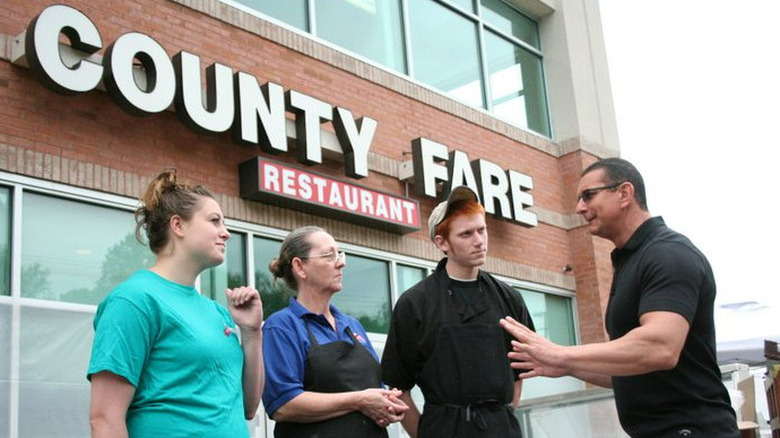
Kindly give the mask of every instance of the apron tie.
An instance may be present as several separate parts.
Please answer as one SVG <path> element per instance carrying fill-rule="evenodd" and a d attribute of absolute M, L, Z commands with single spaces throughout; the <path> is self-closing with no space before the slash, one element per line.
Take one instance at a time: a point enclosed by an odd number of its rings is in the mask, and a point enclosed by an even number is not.
<path fill-rule="evenodd" d="M 452 404 L 445 404 L 444 406 L 461 409 L 465 409 L 465 421 L 473 424 L 477 429 L 482 431 L 487 430 L 487 424 L 484 417 L 483 409 L 488 409 L 492 411 L 497 410 L 505 405 L 497 400 L 492 399 L 469 404 L 464 406 Z"/>

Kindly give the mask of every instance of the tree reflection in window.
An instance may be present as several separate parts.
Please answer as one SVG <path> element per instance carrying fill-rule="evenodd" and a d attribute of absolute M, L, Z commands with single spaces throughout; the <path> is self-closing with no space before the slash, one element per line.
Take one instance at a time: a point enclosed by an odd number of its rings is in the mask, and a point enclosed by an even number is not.
<path fill-rule="evenodd" d="M 22 297 L 86 304 L 97 304 L 119 284 L 137 270 L 151 266 L 154 260 L 154 256 L 148 248 L 137 241 L 133 233 L 128 233 L 120 241 L 109 248 L 104 255 L 99 272 L 100 276 L 94 279 L 94 284 L 90 287 L 79 287 L 66 290 L 58 293 L 53 290 L 51 282 L 51 269 L 40 263 L 28 263 L 23 266 L 21 287 Z M 52 260 L 52 264 L 57 262 Z"/>

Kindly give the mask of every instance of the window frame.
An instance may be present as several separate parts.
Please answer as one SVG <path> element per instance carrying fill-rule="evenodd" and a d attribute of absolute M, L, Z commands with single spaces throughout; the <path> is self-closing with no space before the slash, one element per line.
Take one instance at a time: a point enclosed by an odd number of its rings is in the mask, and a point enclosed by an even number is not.
<path fill-rule="evenodd" d="M 523 130 L 551 139 L 553 134 L 553 126 L 543 48 L 543 40 L 539 29 L 540 21 L 511 3 L 503 0 L 507 7 L 536 23 L 539 42 L 538 48 L 488 23 L 482 16 L 483 5 L 478 0 L 473 4 L 478 9 L 476 13 L 463 10 L 455 4 L 444 0 L 428 0 L 453 12 L 474 23 L 477 29 L 477 60 L 481 74 L 480 87 L 483 105 L 476 106 L 457 100 L 464 105 Z M 539 116 L 544 118 L 549 132 L 539 132 L 493 113 L 491 91 L 484 40 L 487 30 L 529 52 L 540 59 L 542 84 L 545 109 Z M 455 99 L 449 93 L 423 82 L 414 75 L 415 69 L 410 33 L 409 0 L 397 0 L 399 4 L 400 18 L 403 46 L 403 55 L 406 71 L 398 71 L 348 49 L 330 42 L 317 35 L 317 26 L 313 2 L 321 0 L 305 0 L 308 13 L 308 29 L 301 29 L 233 0 L 218 0 L 218 1 L 314 41 L 324 46 L 352 57 L 391 74 L 403 77 L 416 85 L 451 99 Z"/>

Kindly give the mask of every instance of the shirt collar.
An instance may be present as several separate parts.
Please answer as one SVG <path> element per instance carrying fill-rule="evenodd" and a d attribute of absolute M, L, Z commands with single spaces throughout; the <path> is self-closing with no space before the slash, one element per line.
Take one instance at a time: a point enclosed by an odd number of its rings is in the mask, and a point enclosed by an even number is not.
<path fill-rule="evenodd" d="M 296 317 L 301 318 L 307 315 L 318 316 L 306 308 L 297 301 L 296 297 L 291 297 L 289 303 L 289 307 L 292 312 Z M 337 320 L 341 319 L 342 315 L 340 311 L 334 306 L 330 303 L 329 308 L 335 319 Z"/>
<path fill-rule="evenodd" d="M 662 217 L 658 216 L 659 217 L 652 217 L 641 224 L 635 231 L 622 248 L 615 248 L 612 252 L 611 256 L 614 264 L 618 258 L 636 251 L 644 243 L 646 239 L 658 229 L 666 225 Z"/>
<path fill-rule="evenodd" d="M 438 263 L 434 271 L 440 278 L 444 283 L 444 288 L 449 287 L 449 283 L 450 279 L 449 275 L 446 271 L 446 266 L 448 257 L 443 257 Z M 485 281 L 485 277 L 486 273 L 480 269 L 478 270 L 477 281 Z"/>

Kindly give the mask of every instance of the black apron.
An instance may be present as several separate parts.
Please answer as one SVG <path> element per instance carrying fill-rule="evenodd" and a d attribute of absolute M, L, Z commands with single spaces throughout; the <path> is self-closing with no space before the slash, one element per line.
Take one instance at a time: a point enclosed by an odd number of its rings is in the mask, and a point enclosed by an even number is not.
<path fill-rule="evenodd" d="M 337 341 L 321 345 L 317 342 L 306 321 L 310 345 L 304 377 L 304 390 L 325 393 L 333 393 L 353 391 L 381 387 L 380 365 L 367 349 L 358 341 L 349 327 L 345 329 L 354 342 Z M 273 436 L 280 438 L 388 438 L 386 429 L 378 426 L 373 420 L 359 412 L 355 411 L 337 418 L 311 423 L 287 422 L 276 422 Z"/>
<path fill-rule="evenodd" d="M 424 411 L 420 420 L 418 438 L 521 438 L 521 431 L 511 405 L 514 391 L 514 374 L 509 364 L 504 333 L 498 322 L 503 313 L 496 302 L 483 295 L 471 308 L 459 305 L 460 309 L 456 312 L 452 289 L 447 289 L 444 298 L 442 323 L 436 344 L 420 375 L 419 384 L 425 397 Z"/>

